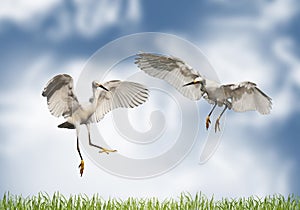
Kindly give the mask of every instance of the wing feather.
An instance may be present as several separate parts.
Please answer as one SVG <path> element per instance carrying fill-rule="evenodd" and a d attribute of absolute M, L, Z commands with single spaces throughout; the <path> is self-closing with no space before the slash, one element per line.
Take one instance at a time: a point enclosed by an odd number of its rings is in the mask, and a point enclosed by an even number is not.
<path fill-rule="evenodd" d="M 171 85 L 177 89 L 181 94 L 193 100 L 199 100 L 201 97 L 203 92 L 200 90 L 200 86 L 199 84 L 183 87 L 183 85 L 192 82 L 197 78 L 202 76 L 191 67 L 181 60 L 177 58 L 173 57 L 158 55 L 150 53 L 141 53 L 137 55 L 135 62 L 140 69 L 149 75 L 167 81 Z"/>
<path fill-rule="evenodd" d="M 146 101 L 149 96 L 149 90 L 141 84 L 133 82 L 114 80 L 102 84 L 102 85 L 110 91 L 100 90 L 98 99 L 98 103 L 96 111 L 92 117 L 92 121 L 98 122 L 103 118 L 105 114 L 114 109 L 121 108 L 133 108 L 138 106 L 142 104 Z"/>
<path fill-rule="evenodd" d="M 231 99 L 232 107 L 233 110 L 237 112 L 253 111 L 257 111 L 262 114 L 269 114 L 272 108 L 272 99 L 259 89 L 254 83 L 250 82 L 241 82 L 243 83 L 235 84 L 223 85 L 224 90 L 227 97 Z"/>
<path fill-rule="evenodd" d="M 63 116 L 64 118 L 71 116 L 73 111 L 74 111 L 79 107 L 79 103 L 76 96 L 74 94 L 73 84 L 73 80 L 72 77 L 66 74 L 59 74 L 61 75 L 57 75 L 50 80 L 46 85 L 42 93 L 42 96 L 46 97 L 49 110 L 50 110 L 51 114 L 57 117 Z"/>

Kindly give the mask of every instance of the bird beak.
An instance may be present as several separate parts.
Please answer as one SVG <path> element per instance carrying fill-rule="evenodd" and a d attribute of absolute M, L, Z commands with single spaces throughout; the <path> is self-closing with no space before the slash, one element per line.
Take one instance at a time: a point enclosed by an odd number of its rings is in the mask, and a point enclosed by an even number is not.
<path fill-rule="evenodd" d="M 199 81 L 193 81 L 184 85 L 183 86 L 183 87 L 195 84 L 199 84 L 201 82 Z"/>
<path fill-rule="evenodd" d="M 103 86 L 104 85 L 99 84 L 99 88 L 100 87 L 106 91 L 110 91 L 108 89 Z"/>

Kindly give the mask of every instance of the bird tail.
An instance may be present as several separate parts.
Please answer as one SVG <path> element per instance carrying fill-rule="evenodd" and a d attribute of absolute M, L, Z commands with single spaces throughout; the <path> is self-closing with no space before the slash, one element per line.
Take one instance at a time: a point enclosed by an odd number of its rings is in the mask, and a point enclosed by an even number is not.
<path fill-rule="evenodd" d="M 66 121 L 67 122 L 61 123 L 63 124 L 58 125 L 58 128 L 64 128 L 71 129 L 75 129 L 75 128 L 74 124 L 70 123 Z"/>

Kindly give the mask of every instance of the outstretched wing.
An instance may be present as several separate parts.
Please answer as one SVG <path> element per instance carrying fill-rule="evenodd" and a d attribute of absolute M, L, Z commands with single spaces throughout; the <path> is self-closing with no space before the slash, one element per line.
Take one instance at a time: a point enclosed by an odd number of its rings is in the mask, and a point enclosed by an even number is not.
<path fill-rule="evenodd" d="M 193 81 L 197 78 L 202 76 L 198 72 L 188 65 L 183 61 L 177 58 L 173 57 L 158 55 L 150 53 L 141 53 L 137 54 L 136 61 L 137 66 L 142 70 L 151 76 L 158 78 L 163 79 L 173 86 L 184 96 L 193 100 L 199 100 L 201 97 L 203 92 L 200 89 L 200 84 L 197 84 L 184 87 L 182 86 Z"/>
<path fill-rule="evenodd" d="M 117 80 L 113 80 L 103 84 L 104 87 L 110 91 L 101 90 L 99 89 L 100 92 L 97 94 L 100 94 L 98 98 L 98 104 L 95 112 L 91 119 L 95 122 L 99 121 L 103 118 L 105 114 L 114 109 L 123 107 L 124 108 L 132 108 L 138 106 L 142 104 L 146 101 L 149 96 L 149 90 L 141 84 L 133 82 L 123 81 Z"/>
<path fill-rule="evenodd" d="M 63 116 L 64 118 L 71 116 L 74 111 L 79 107 L 79 103 L 74 93 L 73 85 L 73 81 L 72 77 L 66 74 L 59 74 L 61 75 L 57 75 L 50 80 L 46 85 L 42 93 L 42 96 L 46 97 L 49 110 L 50 110 L 51 114 L 57 117 Z"/>
<path fill-rule="evenodd" d="M 227 97 L 231 99 L 232 107 L 233 110 L 237 112 L 243 112 L 253 110 L 257 110 L 259 113 L 264 114 L 269 114 L 271 109 L 272 109 L 272 99 L 260 90 L 254 83 L 250 82 L 244 82 L 237 84 L 223 85 L 224 91 Z"/>

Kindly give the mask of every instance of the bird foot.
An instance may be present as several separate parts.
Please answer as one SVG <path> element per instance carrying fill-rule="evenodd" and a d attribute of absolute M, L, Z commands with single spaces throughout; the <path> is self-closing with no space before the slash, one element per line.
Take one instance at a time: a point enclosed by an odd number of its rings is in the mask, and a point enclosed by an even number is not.
<path fill-rule="evenodd" d="M 220 121 L 219 123 L 220 119 L 221 118 L 217 118 L 215 125 L 215 132 L 220 131 Z"/>
<path fill-rule="evenodd" d="M 103 146 L 99 152 L 100 153 L 104 153 L 108 154 L 113 152 L 117 152 L 117 150 L 114 150 L 103 148 Z"/>
<path fill-rule="evenodd" d="M 210 116 L 207 116 L 206 121 L 206 127 L 207 131 L 211 122 L 210 120 Z"/>
<path fill-rule="evenodd" d="M 81 162 L 79 166 L 77 167 L 80 168 L 80 175 L 82 176 L 84 169 L 84 162 L 82 159 Z"/>

